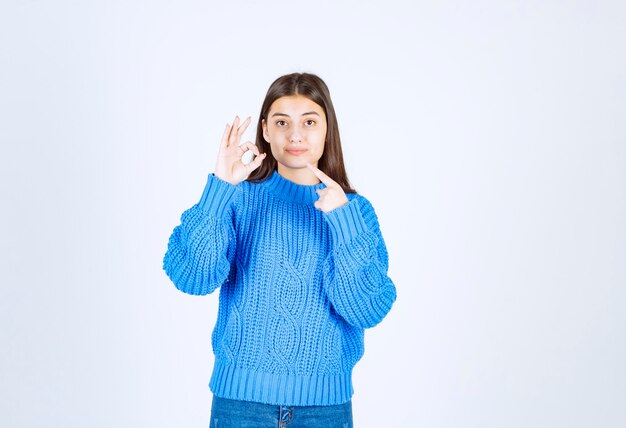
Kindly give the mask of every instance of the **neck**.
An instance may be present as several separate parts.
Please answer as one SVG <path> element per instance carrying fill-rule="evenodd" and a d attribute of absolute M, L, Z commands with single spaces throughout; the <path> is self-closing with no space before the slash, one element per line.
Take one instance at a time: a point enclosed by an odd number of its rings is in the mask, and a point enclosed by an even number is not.
<path fill-rule="evenodd" d="M 304 185 L 315 185 L 320 183 L 320 180 L 306 167 L 296 169 L 294 168 L 288 168 L 279 163 L 278 165 L 277 172 L 284 178 L 293 182 L 297 184 Z"/>

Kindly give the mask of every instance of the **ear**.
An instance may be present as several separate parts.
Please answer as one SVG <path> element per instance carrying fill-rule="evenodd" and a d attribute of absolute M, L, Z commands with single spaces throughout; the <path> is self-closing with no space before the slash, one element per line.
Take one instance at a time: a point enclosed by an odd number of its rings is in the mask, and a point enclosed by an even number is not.
<path fill-rule="evenodd" d="M 267 124 L 264 118 L 263 120 L 262 118 L 263 139 L 264 138 L 267 143 L 269 143 L 269 135 L 267 127 Z"/>

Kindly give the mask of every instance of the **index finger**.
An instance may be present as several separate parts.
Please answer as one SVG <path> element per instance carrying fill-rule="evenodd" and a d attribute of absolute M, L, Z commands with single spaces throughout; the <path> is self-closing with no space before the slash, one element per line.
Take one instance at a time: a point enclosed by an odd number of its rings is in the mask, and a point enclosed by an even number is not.
<path fill-rule="evenodd" d="M 338 184 L 327 175 L 319 169 L 311 164 L 307 162 L 307 166 L 320 180 L 323 183 L 328 187 L 335 186 Z"/>

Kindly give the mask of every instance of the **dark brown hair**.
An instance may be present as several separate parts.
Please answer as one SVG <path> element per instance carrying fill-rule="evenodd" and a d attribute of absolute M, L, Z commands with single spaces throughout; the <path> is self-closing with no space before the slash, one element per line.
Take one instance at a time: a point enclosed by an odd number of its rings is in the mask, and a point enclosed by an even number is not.
<path fill-rule="evenodd" d="M 356 193 L 349 182 L 345 168 L 337 120 L 328 88 L 322 79 L 316 75 L 308 73 L 292 73 L 278 78 L 270 86 L 263 102 L 257 125 L 256 144 L 260 153 L 266 153 L 266 157 L 260 167 L 253 171 L 246 180 L 252 182 L 262 182 L 269 178 L 277 168 L 277 162 L 264 140 L 262 122 L 267 119 L 271 106 L 278 98 L 286 96 L 301 95 L 306 97 L 320 106 L 325 112 L 327 123 L 327 131 L 323 154 L 318 162 L 318 168 L 339 184 L 346 193 Z"/>

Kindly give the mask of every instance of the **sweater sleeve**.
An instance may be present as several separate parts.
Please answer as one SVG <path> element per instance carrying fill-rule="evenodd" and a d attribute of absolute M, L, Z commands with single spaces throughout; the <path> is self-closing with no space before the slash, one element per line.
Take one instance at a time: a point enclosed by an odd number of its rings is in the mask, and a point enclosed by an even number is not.
<path fill-rule="evenodd" d="M 200 201 L 182 214 L 180 224 L 175 227 L 169 239 L 166 253 L 163 260 L 163 268 L 176 287 L 183 292 L 194 295 L 205 295 L 212 292 L 223 284 L 227 280 L 235 252 L 235 237 L 231 209 L 241 189 L 210 174 Z"/>
<path fill-rule="evenodd" d="M 363 328 L 372 327 L 380 322 L 390 310 L 396 298 L 396 288 L 387 274 L 388 268 L 388 253 L 379 226 L 378 220 L 371 203 L 361 196 L 356 196 L 347 204 L 324 215 L 332 232 L 333 249 L 324 266 L 324 287 L 332 306 L 349 324 Z"/>

